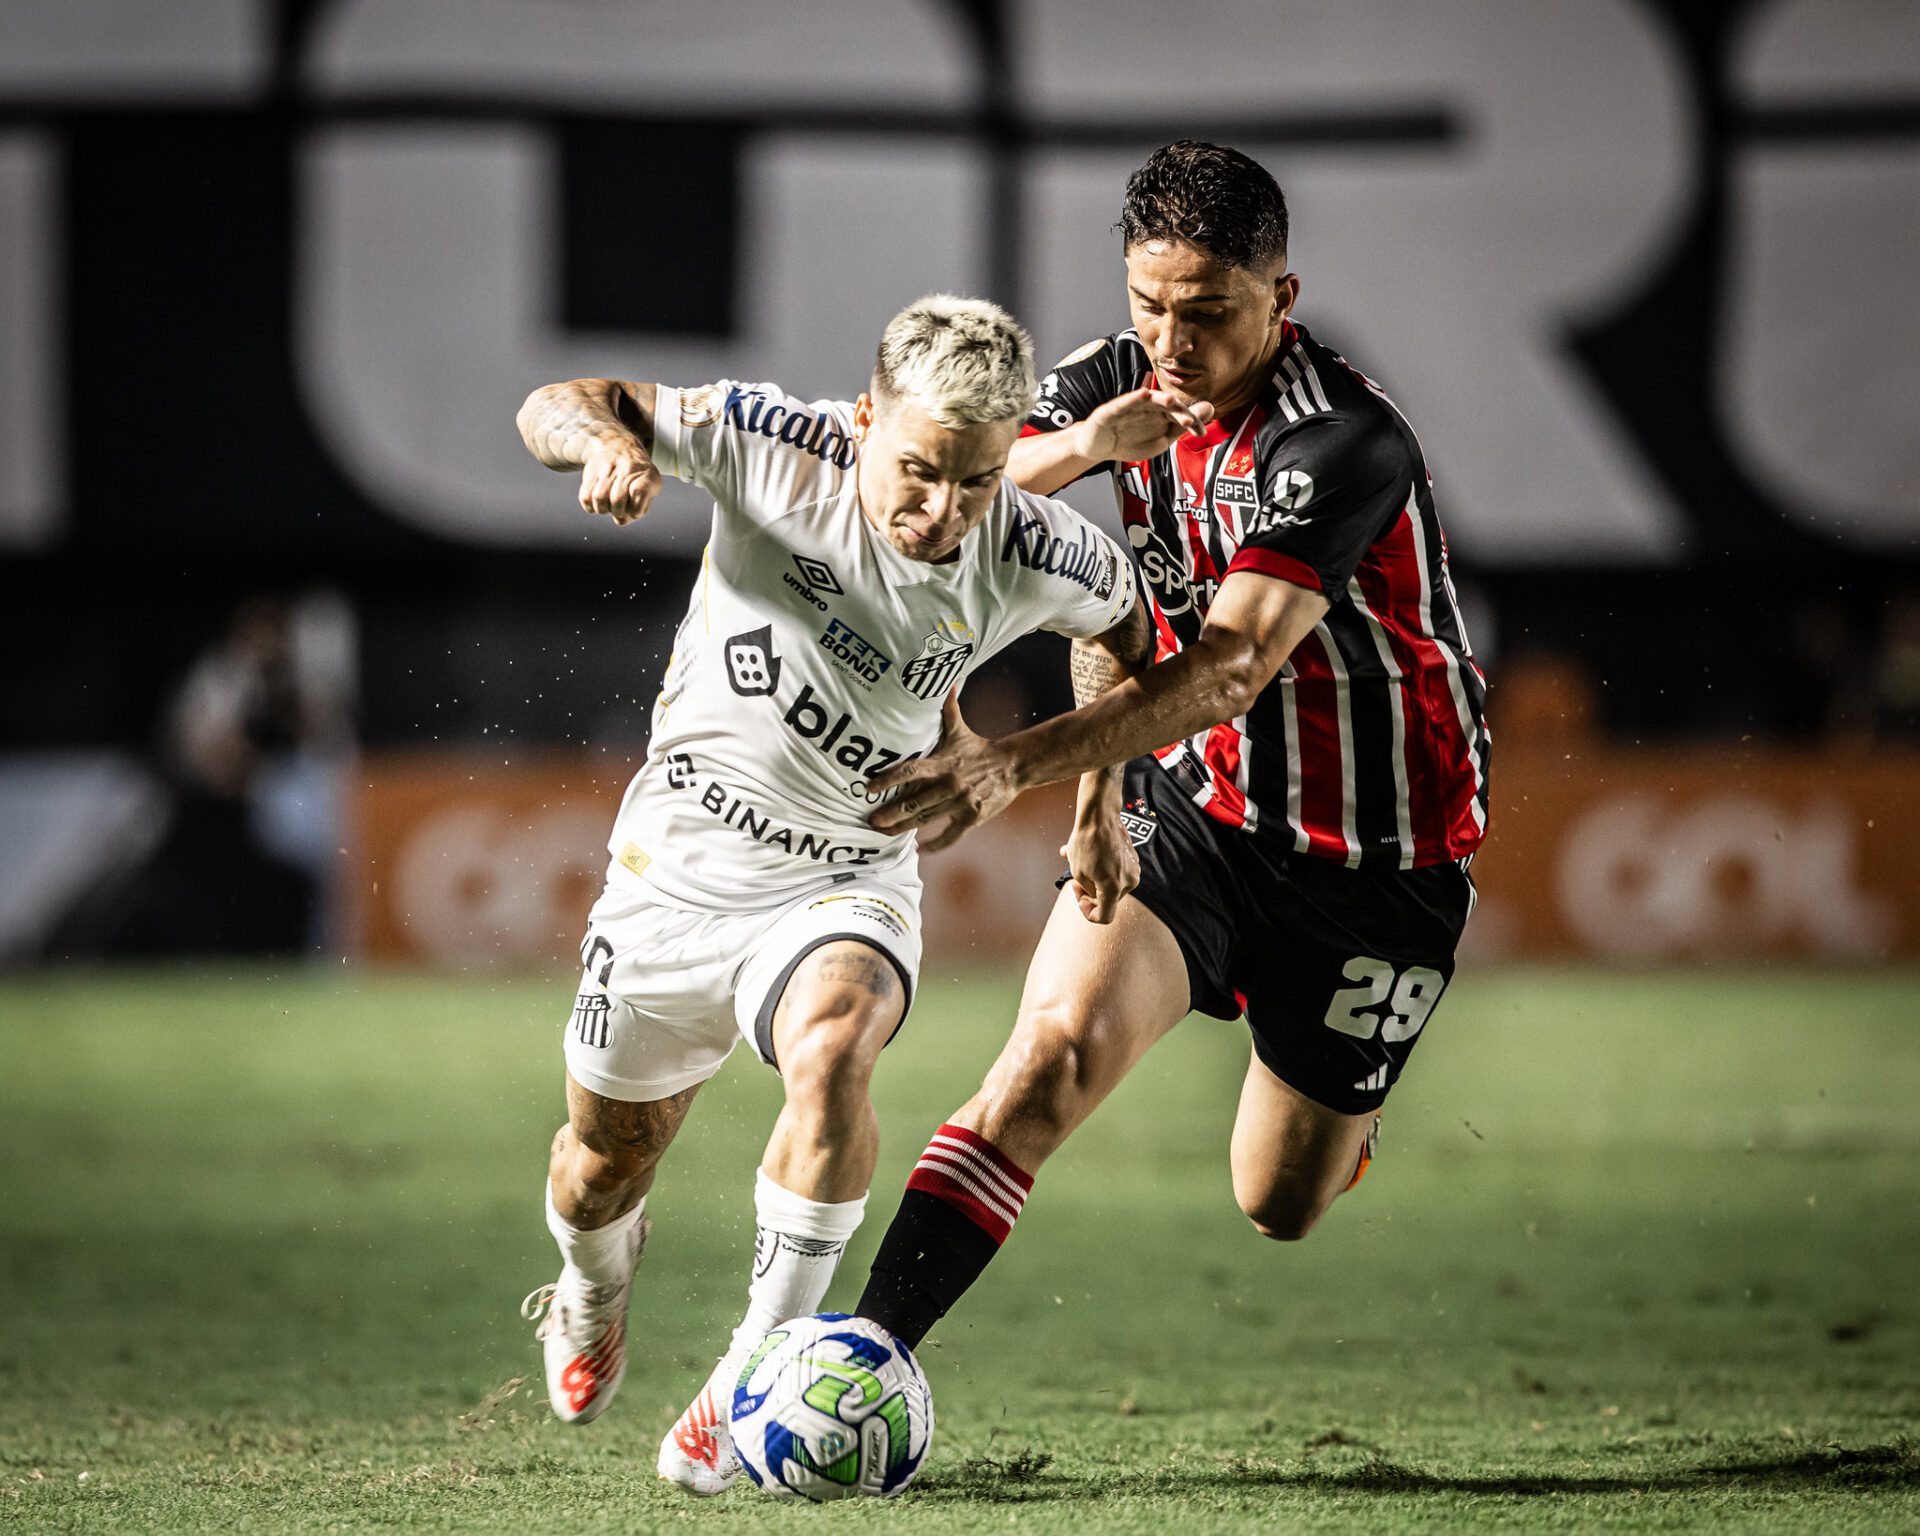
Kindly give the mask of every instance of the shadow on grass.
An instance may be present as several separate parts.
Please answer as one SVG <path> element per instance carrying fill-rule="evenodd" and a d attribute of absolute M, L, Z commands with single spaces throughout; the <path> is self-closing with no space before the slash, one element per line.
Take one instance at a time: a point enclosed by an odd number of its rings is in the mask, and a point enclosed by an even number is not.
<path fill-rule="evenodd" d="M 927 1475 L 916 1484 L 915 1495 L 932 1500 L 1037 1503 L 1120 1495 L 1158 1495 L 1262 1489 L 1290 1489 L 1312 1494 L 1397 1495 L 1452 1494 L 1523 1498 L 1701 1492 L 1729 1488 L 1791 1492 L 1920 1488 L 1920 1446 L 1904 1441 L 1884 1445 L 1814 1449 L 1789 1457 L 1699 1463 L 1641 1477 L 1540 1474 L 1476 1475 L 1426 1472 L 1394 1463 L 1379 1455 L 1359 1466 L 1333 1470 L 1305 1463 L 1246 1458 L 1136 1472 L 1074 1476 L 1053 1471 L 1053 1456 L 1028 1450 L 1003 1459 L 975 1456 L 953 1469 Z"/>

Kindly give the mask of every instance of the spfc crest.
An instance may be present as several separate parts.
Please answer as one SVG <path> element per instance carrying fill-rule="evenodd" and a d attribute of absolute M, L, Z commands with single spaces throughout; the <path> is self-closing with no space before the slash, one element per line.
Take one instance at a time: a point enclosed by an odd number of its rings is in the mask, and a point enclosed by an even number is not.
<path fill-rule="evenodd" d="M 901 669 L 900 681 L 910 694 L 923 700 L 933 699 L 954 685 L 975 649 L 972 629 L 966 625 L 944 620 L 928 635 L 920 652 Z"/>

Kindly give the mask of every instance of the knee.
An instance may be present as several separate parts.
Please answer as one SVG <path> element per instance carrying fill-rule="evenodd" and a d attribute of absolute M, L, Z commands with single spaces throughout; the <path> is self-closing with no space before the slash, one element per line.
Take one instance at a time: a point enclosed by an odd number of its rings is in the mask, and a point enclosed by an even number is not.
<path fill-rule="evenodd" d="M 1324 1212 L 1325 1204 L 1286 1187 L 1255 1192 L 1236 1192 L 1237 1204 L 1260 1235 L 1278 1241 L 1299 1241 L 1310 1232 Z"/>
<path fill-rule="evenodd" d="M 656 1159 L 647 1147 L 596 1131 L 584 1136 L 568 1127 L 557 1143 L 576 1177 L 585 1188 L 596 1193 L 619 1192 L 643 1177 Z"/>
<path fill-rule="evenodd" d="M 1031 1015 L 1019 1032 L 1025 1037 L 1011 1062 L 1008 1079 L 996 1085 L 984 1135 L 997 1143 L 1016 1120 L 1024 1130 L 1056 1141 L 1067 1136 L 1085 1116 L 1091 1087 L 1090 1062 L 1078 1029 L 1064 1014 L 1048 1011 Z"/>
<path fill-rule="evenodd" d="M 865 1101 L 876 1057 L 890 1031 L 858 1007 L 816 1018 L 787 1041 L 779 1063 L 789 1102 L 830 1112 Z"/>

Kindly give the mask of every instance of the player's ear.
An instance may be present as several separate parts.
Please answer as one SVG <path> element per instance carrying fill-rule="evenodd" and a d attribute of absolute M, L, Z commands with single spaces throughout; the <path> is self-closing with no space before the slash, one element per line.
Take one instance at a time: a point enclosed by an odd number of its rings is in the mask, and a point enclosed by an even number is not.
<path fill-rule="evenodd" d="M 1297 302 L 1301 285 L 1299 277 L 1292 272 L 1285 272 L 1275 280 L 1275 320 L 1284 320 Z"/>
<path fill-rule="evenodd" d="M 863 444 L 875 418 L 875 406 L 871 395 L 864 391 L 856 398 L 853 415 L 854 431 L 853 436 L 856 443 Z"/>

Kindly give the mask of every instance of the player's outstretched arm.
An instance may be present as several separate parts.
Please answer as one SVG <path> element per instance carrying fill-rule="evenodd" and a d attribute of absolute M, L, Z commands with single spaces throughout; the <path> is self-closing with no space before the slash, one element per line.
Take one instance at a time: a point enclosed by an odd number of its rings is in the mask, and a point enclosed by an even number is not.
<path fill-rule="evenodd" d="M 546 386 L 530 394 L 518 413 L 517 424 L 527 448 L 542 464 L 557 471 L 581 471 L 579 503 L 589 513 L 611 516 L 621 526 L 645 516 L 663 481 L 652 459 L 656 390 L 654 384 L 605 379 L 580 379 Z"/>
<path fill-rule="evenodd" d="M 1111 764 L 1081 774 L 1073 829 L 1061 855 L 1068 861 L 1072 891 L 1085 919 L 1103 925 L 1112 922 L 1122 898 L 1139 883 L 1139 861 L 1122 824 L 1124 764 Z M 1150 664 L 1154 647 L 1147 603 L 1139 601 L 1120 624 L 1099 637 L 1073 640 L 1070 667 L 1075 706 L 1085 707 Z"/>
<path fill-rule="evenodd" d="M 888 802 L 868 819 L 879 830 L 896 831 L 946 817 L 952 822 L 929 847 L 949 845 L 971 826 L 997 812 L 1026 789 L 1131 758 L 1208 729 L 1244 713 L 1330 606 L 1319 592 L 1253 571 L 1230 573 L 1219 589 L 1199 639 L 1178 654 L 1147 668 L 1100 695 L 1093 703 L 1004 738 L 988 741 L 969 732 L 943 739 L 927 757 L 895 767 L 869 781 L 870 792 L 892 792 Z"/>
<path fill-rule="evenodd" d="M 1105 402 L 1084 419 L 1058 431 L 1037 433 L 1017 440 L 1010 452 L 1008 474 L 1022 489 L 1049 496 L 1101 464 L 1113 461 L 1134 462 L 1155 457 L 1186 432 L 1202 433 L 1214 412 L 1207 401 L 1184 405 L 1169 393 L 1141 388 Z"/>

